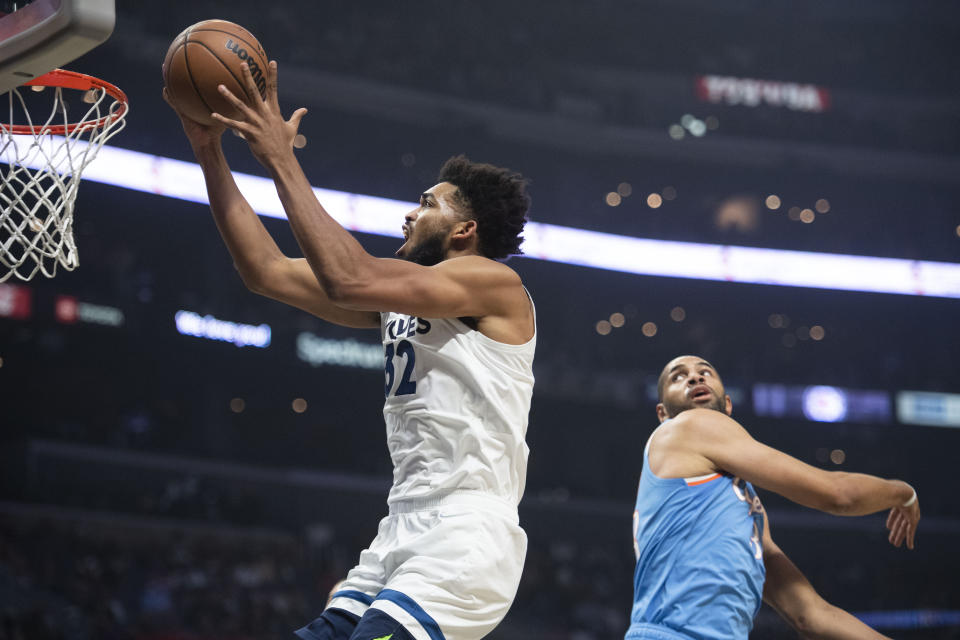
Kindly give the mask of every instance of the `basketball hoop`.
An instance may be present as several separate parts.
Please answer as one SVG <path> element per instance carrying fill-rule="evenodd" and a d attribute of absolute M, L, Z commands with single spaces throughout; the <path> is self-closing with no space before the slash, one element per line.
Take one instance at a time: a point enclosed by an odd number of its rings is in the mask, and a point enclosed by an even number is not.
<path fill-rule="evenodd" d="M 9 124 L 0 123 L 0 164 L 0 197 L 0 283 L 15 275 L 22 280 L 30 280 L 39 272 L 49 278 L 55 276 L 58 264 L 67 270 L 74 270 L 79 262 L 73 234 L 73 213 L 82 171 L 95 157 L 106 141 L 123 129 L 129 108 L 126 95 L 114 85 L 84 74 L 57 69 L 9 91 Z M 38 109 L 30 95 L 22 95 L 26 87 L 41 93 L 46 86 L 54 89 L 52 108 L 43 122 L 35 121 L 29 111 Z M 67 115 L 70 110 L 83 112 L 82 117 L 72 119 Z M 18 119 L 25 124 L 13 124 Z"/>

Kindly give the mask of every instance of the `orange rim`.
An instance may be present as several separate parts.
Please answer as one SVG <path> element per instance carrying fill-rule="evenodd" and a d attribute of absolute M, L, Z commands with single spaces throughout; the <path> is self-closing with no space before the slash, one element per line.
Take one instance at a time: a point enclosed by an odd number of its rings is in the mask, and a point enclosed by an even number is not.
<path fill-rule="evenodd" d="M 1 125 L 10 133 L 20 135 L 27 135 L 34 134 L 38 131 L 55 135 L 63 135 L 71 133 L 81 127 L 86 128 L 90 127 L 103 128 L 108 124 L 123 117 L 127 110 L 127 98 L 124 92 L 114 85 L 110 83 L 88 75 L 62 69 L 55 69 L 26 83 L 22 86 L 60 87 L 84 91 L 95 89 L 102 89 L 119 103 L 119 109 L 97 120 L 84 121 L 65 125 L 49 125 L 40 127 L 29 125 Z"/>

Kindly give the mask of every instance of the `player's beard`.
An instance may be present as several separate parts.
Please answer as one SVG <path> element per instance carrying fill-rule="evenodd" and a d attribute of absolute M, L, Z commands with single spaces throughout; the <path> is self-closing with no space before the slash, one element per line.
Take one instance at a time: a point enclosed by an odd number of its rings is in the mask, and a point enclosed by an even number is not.
<path fill-rule="evenodd" d="M 402 257 L 406 260 L 424 266 L 433 266 L 444 260 L 445 255 L 444 246 L 444 236 L 441 234 L 435 234 L 424 239 L 420 243 L 413 247 Z"/>

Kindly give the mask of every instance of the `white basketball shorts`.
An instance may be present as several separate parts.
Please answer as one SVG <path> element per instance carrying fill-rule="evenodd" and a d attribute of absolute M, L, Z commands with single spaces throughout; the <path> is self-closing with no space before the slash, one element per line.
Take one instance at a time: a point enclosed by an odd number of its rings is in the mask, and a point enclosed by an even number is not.
<path fill-rule="evenodd" d="M 369 547 L 361 553 L 358 566 L 351 570 L 328 606 L 345 610 L 360 616 L 370 607 L 380 609 L 402 624 L 418 640 L 477 640 L 488 634 L 505 616 L 516 594 L 526 554 L 527 534 L 519 527 L 516 507 L 498 497 L 465 492 L 451 494 L 440 498 L 402 501 L 391 505 L 389 515 L 380 521 L 377 535 Z"/>

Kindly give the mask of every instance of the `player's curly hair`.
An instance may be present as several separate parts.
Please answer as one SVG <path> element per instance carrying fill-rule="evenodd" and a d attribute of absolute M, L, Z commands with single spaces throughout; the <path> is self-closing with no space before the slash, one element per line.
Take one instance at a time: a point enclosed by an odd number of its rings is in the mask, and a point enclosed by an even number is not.
<path fill-rule="evenodd" d="M 469 218 L 476 220 L 480 252 L 486 257 L 493 259 L 504 259 L 512 255 L 521 254 L 522 231 L 526 222 L 526 214 L 530 206 L 530 199 L 526 191 L 527 180 L 521 175 L 508 169 L 482 163 L 471 162 L 465 155 L 458 155 L 448 159 L 441 167 L 438 182 L 448 182 L 458 187 L 455 197 Z"/>

